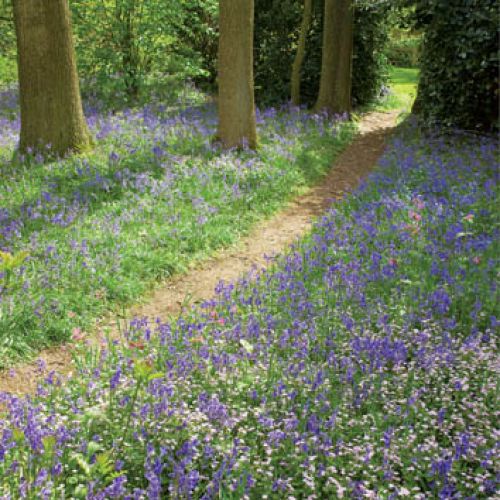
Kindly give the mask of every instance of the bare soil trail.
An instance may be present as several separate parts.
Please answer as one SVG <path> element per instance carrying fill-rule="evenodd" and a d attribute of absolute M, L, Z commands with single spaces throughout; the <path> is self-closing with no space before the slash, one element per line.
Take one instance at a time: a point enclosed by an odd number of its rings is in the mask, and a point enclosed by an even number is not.
<path fill-rule="evenodd" d="M 292 200 L 280 211 L 270 218 L 257 223 L 248 235 L 244 237 L 235 245 L 217 252 L 215 256 L 198 264 L 187 272 L 169 279 L 157 286 L 143 302 L 130 308 L 125 315 L 129 318 L 136 317 L 165 318 L 170 315 L 179 313 L 187 300 L 191 303 L 210 298 L 220 280 L 233 281 L 253 268 L 265 266 L 268 262 L 267 256 L 281 253 L 295 240 L 309 231 L 315 218 L 323 213 L 332 202 L 357 186 L 376 164 L 385 147 L 386 141 L 395 127 L 399 110 L 387 112 L 374 112 L 364 115 L 359 123 L 359 134 L 337 159 L 329 173 L 320 184 Z M 75 344 L 69 343 L 45 350 L 40 353 L 38 361 L 16 366 L 0 373 L 0 391 L 22 394 L 34 393 L 38 382 L 44 373 L 54 370 L 65 375 L 71 375 L 73 369 L 72 354 Z M 96 341 L 99 328 L 107 327 L 116 335 L 118 324 L 116 319 L 102 318 L 94 335 L 89 336 L 90 341 Z"/>

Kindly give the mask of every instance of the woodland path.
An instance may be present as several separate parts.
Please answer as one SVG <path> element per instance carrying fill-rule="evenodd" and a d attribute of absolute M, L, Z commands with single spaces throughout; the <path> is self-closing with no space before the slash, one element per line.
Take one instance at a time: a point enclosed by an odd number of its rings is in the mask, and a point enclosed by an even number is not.
<path fill-rule="evenodd" d="M 364 115 L 359 123 L 359 134 L 337 159 L 329 173 L 318 185 L 290 201 L 285 207 L 270 218 L 257 223 L 252 230 L 235 245 L 220 251 L 213 257 L 200 263 L 185 273 L 169 279 L 157 286 L 143 302 L 130 308 L 125 315 L 129 318 L 136 317 L 163 318 L 178 313 L 187 305 L 210 298 L 220 280 L 227 282 L 233 281 L 253 269 L 267 266 L 269 261 L 266 257 L 281 253 L 295 240 L 304 235 L 311 229 L 314 219 L 325 211 L 334 199 L 338 199 L 357 186 L 359 182 L 376 164 L 385 147 L 386 141 L 395 127 L 399 110 L 387 112 L 374 112 Z M 68 343 L 42 351 L 39 356 L 45 366 L 44 370 L 40 370 L 40 361 L 19 365 L 0 373 L 0 392 L 4 391 L 21 394 L 35 393 L 38 380 L 51 370 L 70 376 L 74 368 L 71 354 L 76 344 Z M 99 330 L 107 327 L 111 329 L 111 335 L 117 336 L 118 326 L 116 319 L 102 318 L 93 335 L 89 335 L 88 340 L 95 343 Z"/>

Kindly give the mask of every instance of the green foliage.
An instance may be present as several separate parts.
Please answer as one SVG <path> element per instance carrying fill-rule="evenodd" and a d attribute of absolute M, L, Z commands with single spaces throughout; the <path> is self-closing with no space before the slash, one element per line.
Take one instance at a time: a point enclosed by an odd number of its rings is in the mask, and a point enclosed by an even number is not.
<path fill-rule="evenodd" d="M 290 1 L 284 10 L 282 3 L 276 0 L 256 0 L 255 21 L 255 67 L 256 99 L 261 104 L 273 104 L 289 99 L 291 68 L 295 52 L 301 18 L 302 1 L 296 0 Z M 356 105 L 364 105 L 376 98 L 382 86 L 387 80 L 387 67 L 384 50 L 388 37 L 391 8 L 389 2 L 379 2 L 375 4 L 361 2 L 356 5 L 355 18 L 353 73 L 353 100 Z M 318 93 L 321 64 L 323 1 L 318 0 L 313 3 L 313 15 L 306 46 L 306 56 L 302 70 L 301 85 L 301 98 L 304 103 L 311 105 L 315 102 Z"/>
<path fill-rule="evenodd" d="M 134 0 L 116 0 L 105 2 L 89 2 L 82 0 L 77 0 L 71 3 L 79 66 L 82 76 L 95 78 L 95 84 L 98 88 L 109 87 L 115 92 L 120 91 L 126 92 L 130 97 L 136 97 L 147 73 L 158 67 L 167 52 L 170 40 L 167 21 L 172 9 L 167 5 L 161 6 L 158 1 L 148 0 L 141 2 Z"/>
<path fill-rule="evenodd" d="M 354 104 L 359 106 L 368 104 L 378 97 L 382 88 L 388 82 L 388 67 L 385 53 L 385 47 L 388 41 L 390 4 L 383 3 L 360 5 L 356 7 L 355 16 L 354 39 L 353 68 L 352 95 Z"/>
<path fill-rule="evenodd" d="M 417 10 L 419 23 L 426 25 L 421 67 L 422 71 L 421 76 L 418 97 L 419 108 L 425 121 L 432 123 L 437 122 L 449 126 L 456 126 L 468 129 L 490 129 L 496 125 L 498 120 L 498 36 L 499 32 L 498 15 L 498 3 L 494 0 L 435 0 L 428 2 L 422 2 Z"/>
<path fill-rule="evenodd" d="M 290 82 L 291 72 L 301 19 L 301 1 L 294 0 L 287 3 L 287 7 L 283 9 L 283 3 L 279 0 L 255 0 L 254 47 L 254 70 L 256 102 L 260 105 L 274 105 L 288 100 L 290 96 Z"/>
<path fill-rule="evenodd" d="M 3 84 L 8 84 L 15 81 L 17 78 L 17 66 L 15 60 L 16 59 L 0 56 L 0 86 Z"/>
<path fill-rule="evenodd" d="M 21 266 L 22 263 L 27 259 L 28 253 L 24 251 L 21 251 L 13 255 L 8 252 L 0 251 L 0 286 L 7 288 L 10 284 L 11 278 L 15 269 Z"/>
<path fill-rule="evenodd" d="M 416 68 L 419 66 L 419 62 L 421 51 L 421 36 L 411 36 L 390 40 L 387 46 L 385 53 L 389 63 L 394 66 L 410 68 Z"/>
<path fill-rule="evenodd" d="M 16 55 L 16 45 L 11 2 L 6 0 L 0 0 L 0 85 L 13 82 L 17 78 Z"/>
<path fill-rule="evenodd" d="M 175 32 L 179 42 L 178 51 L 185 55 L 186 60 L 194 60 L 199 61 L 199 67 L 204 69 L 195 73 L 195 81 L 200 82 L 206 81 L 212 84 L 216 81 L 217 69 L 218 37 L 218 0 L 184 0 L 183 5 L 183 19 L 186 21 L 178 23 L 175 28 Z"/>
<path fill-rule="evenodd" d="M 302 69 L 301 82 L 301 98 L 304 103 L 312 106 L 315 102 L 318 95 L 321 67 L 321 61 L 322 55 L 321 51 L 322 43 L 322 30 L 324 1 L 315 1 L 314 3 L 312 19 L 306 45 L 306 54 Z M 287 92 L 289 85 L 289 81 L 287 81 Z"/>
<path fill-rule="evenodd" d="M 110 0 L 103 2 L 76 0 L 71 2 L 73 21 L 80 75 L 94 91 L 101 95 L 117 97 L 124 94 L 131 100 L 137 100 L 142 89 L 153 80 L 166 79 L 166 75 L 173 74 L 180 80 L 206 73 L 202 68 L 203 61 L 197 52 L 179 42 L 179 33 L 185 33 L 193 22 L 193 33 L 199 33 L 205 26 L 199 26 L 200 20 L 193 14 L 198 3 L 194 1 L 179 3 L 172 0 L 161 2 L 157 0 Z M 207 3 L 204 13 L 208 12 L 213 5 L 214 1 Z"/>
<path fill-rule="evenodd" d="M 80 75 L 83 80 L 82 93 L 105 97 L 112 108 L 111 101 L 138 100 L 145 89 L 155 82 L 155 89 L 166 93 L 173 83 L 191 78 L 197 83 L 215 84 L 217 71 L 218 25 L 218 0 L 185 0 L 181 2 L 152 0 L 113 0 L 97 1 L 75 0 L 71 3 L 73 26 Z M 281 0 L 255 0 L 255 75 L 256 99 L 259 105 L 279 104 L 289 99 L 291 68 L 295 52 L 302 11 L 302 0 L 290 0 L 284 10 Z M 391 8 L 386 0 L 375 4 L 357 1 L 356 6 L 356 28 L 354 45 L 353 98 L 356 105 L 366 104 L 376 96 L 387 79 L 386 62 L 383 53 L 387 37 Z M 314 0 L 313 17 L 308 35 L 306 59 L 303 66 L 301 90 L 303 103 L 314 104 L 318 93 L 321 62 L 323 0 Z M 0 22 L 0 47 L 8 44 L 10 56 L 15 55 L 15 42 L 11 22 Z M 11 80 L 16 75 L 11 56 L 8 67 L 0 61 L 0 81 Z M 5 17 L 9 17 L 9 4 L 4 5 Z"/>

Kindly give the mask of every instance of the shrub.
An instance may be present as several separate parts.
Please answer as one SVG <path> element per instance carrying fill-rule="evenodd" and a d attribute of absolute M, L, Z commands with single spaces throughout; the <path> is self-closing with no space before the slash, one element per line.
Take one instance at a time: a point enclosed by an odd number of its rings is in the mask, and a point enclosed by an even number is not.
<path fill-rule="evenodd" d="M 403 38 L 395 40 L 391 40 L 387 45 L 385 52 L 389 64 L 400 67 L 415 68 L 419 66 L 419 62 L 421 51 L 421 37 L 413 37 Z"/>
<path fill-rule="evenodd" d="M 256 100 L 260 106 L 273 105 L 289 100 L 290 96 L 290 80 L 292 64 L 295 54 L 295 49 L 301 17 L 301 2 L 296 0 L 289 1 L 285 10 L 280 0 L 255 0 L 254 68 L 255 88 Z"/>
<path fill-rule="evenodd" d="M 107 2 L 89 2 L 81 0 L 73 0 L 71 5 L 80 75 L 107 98 L 124 94 L 130 99 L 136 101 L 145 87 L 173 79 L 172 74 L 179 80 L 208 75 L 217 37 L 210 30 L 217 8 L 216 0 L 204 1 L 202 8 L 200 0 L 192 0 L 184 2 L 159 2 L 155 0 L 115 0 Z M 204 47 L 207 58 L 200 54 L 200 45 Z"/>
<path fill-rule="evenodd" d="M 199 71 L 195 76 L 196 83 L 205 83 L 214 84 L 216 79 L 217 69 L 218 37 L 218 0 L 186 0 L 183 4 L 183 21 L 178 23 L 175 28 L 175 33 L 179 40 L 181 46 L 180 51 L 185 54 L 187 60 L 192 58 L 200 61 L 199 67 L 203 71 Z"/>
<path fill-rule="evenodd" d="M 418 97 L 419 109 L 426 122 L 439 122 L 448 126 L 456 126 L 468 129 L 490 129 L 496 126 L 498 119 L 498 65 L 499 61 L 498 44 L 499 29 L 496 0 L 433 0 L 422 5 L 419 11 L 419 17 L 426 26 L 421 66 L 421 74 Z"/>
<path fill-rule="evenodd" d="M 352 94 L 353 104 L 357 106 L 362 106 L 368 104 L 378 97 L 382 87 L 388 80 L 388 67 L 386 57 L 384 53 L 388 38 L 389 26 L 388 22 L 389 6 L 383 3 L 372 5 L 361 5 L 356 7 L 354 39 Z"/>
<path fill-rule="evenodd" d="M 13 18 L 11 2 L 4 1 L 0 1 L 0 87 L 4 84 L 9 84 L 17 79 L 16 52 L 16 43 L 15 39 Z"/>

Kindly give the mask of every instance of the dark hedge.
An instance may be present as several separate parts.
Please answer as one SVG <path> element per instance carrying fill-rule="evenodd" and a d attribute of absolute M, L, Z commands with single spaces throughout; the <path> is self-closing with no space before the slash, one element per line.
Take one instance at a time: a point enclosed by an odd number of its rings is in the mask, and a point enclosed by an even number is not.
<path fill-rule="evenodd" d="M 425 27 L 424 45 L 421 60 L 421 73 L 419 86 L 417 110 L 426 122 L 475 130 L 490 130 L 498 126 L 498 82 L 499 60 L 498 41 L 499 31 L 498 0 L 433 0 L 420 3 L 417 12 Z"/>

